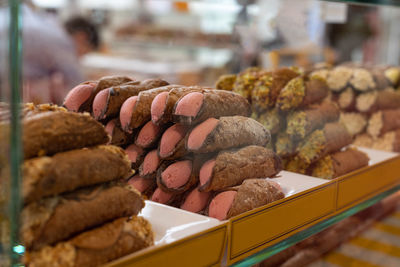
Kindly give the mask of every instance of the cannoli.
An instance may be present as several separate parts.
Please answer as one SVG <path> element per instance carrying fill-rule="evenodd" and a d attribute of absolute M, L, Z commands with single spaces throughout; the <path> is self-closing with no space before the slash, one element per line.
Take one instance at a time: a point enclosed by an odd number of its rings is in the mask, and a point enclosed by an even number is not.
<path fill-rule="evenodd" d="M 61 196 L 44 199 L 40 201 L 29 204 L 23 208 L 21 215 L 21 220 L 22 224 L 20 230 L 22 243 L 29 249 L 37 250 L 46 245 L 51 245 L 62 240 L 64 240 L 87 229 L 100 225 L 108 221 L 124 216 L 136 215 L 144 206 L 144 202 L 139 192 L 131 186 L 121 186 L 117 185 L 106 186 L 102 185 L 94 188 L 83 189 L 78 191 Z"/>
<path fill-rule="evenodd" d="M 132 216 L 131 218 L 123 217 L 83 233 L 69 240 L 59 243 L 53 247 L 47 246 L 39 251 L 31 252 L 27 252 L 24 258 L 24 262 L 27 266 L 32 267 L 93 267 L 102 265 L 106 263 L 150 246 L 154 244 L 154 234 L 151 228 L 151 224 L 142 217 Z"/>
<path fill-rule="evenodd" d="M 254 117 L 252 114 L 252 118 L 256 119 L 259 122 L 268 130 L 269 130 L 271 134 L 277 134 L 280 130 L 281 128 L 284 124 L 284 117 L 279 114 L 278 110 L 274 108 L 261 113 Z"/>
<path fill-rule="evenodd" d="M 287 83 L 285 87 L 281 90 L 278 98 L 276 104 L 277 108 L 282 111 L 287 111 L 293 109 L 304 107 L 307 107 L 308 105 L 317 103 L 324 99 L 328 94 L 328 89 L 325 80 L 318 78 L 309 79 L 309 76 L 302 76 L 293 79 Z"/>
<path fill-rule="evenodd" d="M 366 133 L 362 134 L 360 134 L 356 136 L 354 140 L 353 145 L 363 147 L 369 147 L 371 148 L 373 146 L 374 142 L 373 138 L 368 134 Z"/>
<path fill-rule="evenodd" d="M 387 151 L 392 152 L 400 152 L 400 130 L 396 130 L 389 132 L 385 133 L 382 137 L 375 139 L 369 147 L 373 148 L 374 149 Z"/>
<path fill-rule="evenodd" d="M 129 143 L 133 137 L 131 136 L 133 135 L 123 131 L 119 123 L 119 119 L 112 119 L 105 125 L 105 129 L 108 135 L 111 136 L 111 139 L 108 143 L 112 145 L 123 146 Z"/>
<path fill-rule="evenodd" d="M 161 159 L 173 160 L 182 157 L 188 153 L 185 147 L 185 137 L 189 127 L 179 124 L 174 124 L 165 131 L 161 137 L 158 149 L 158 153 Z"/>
<path fill-rule="evenodd" d="M 348 88 L 341 92 L 340 93 L 337 98 L 336 101 L 341 109 L 347 111 L 351 111 L 355 110 L 356 106 L 356 101 L 357 97 L 356 94 L 351 87 L 348 87 Z"/>
<path fill-rule="evenodd" d="M 63 106 L 65 106 L 68 110 L 78 112 L 91 112 L 92 108 L 93 101 L 96 95 L 102 90 L 110 87 L 115 86 L 129 82 L 134 81 L 130 78 L 125 76 L 105 76 L 97 82 L 91 82 L 93 81 L 86 82 L 77 86 L 70 91 L 65 98 Z"/>
<path fill-rule="evenodd" d="M 113 146 L 100 146 L 74 150 L 58 153 L 51 157 L 44 156 L 27 160 L 23 163 L 23 168 L 22 194 L 25 203 L 36 201 L 44 197 L 51 196 L 66 192 L 69 192 L 81 187 L 97 184 L 113 180 L 128 178 L 132 174 L 130 161 L 127 156 L 121 148 Z"/>
<path fill-rule="evenodd" d="M 163 80 L 159 79 L 148 79 L 136 84 L 127 85 L 125 84 L 104 89 L 97 94 L 94 99 L 93 104 L 93 116 L 98 120 L 102 120 L 115 117 L 119 114 L 120 109 L 125 100 L 132 96 L 136 96 L 142 91 L 164 86 L 168 85 L 169 83 Z"/>
<path fill-rule="evenodd" d="M 192 212 L 197 213 L 202 213 L 206 208 L 213 193 L 209 192 L 202 192 L 197 188 L 196 188 L 191 191 L 187 195 L 184 199 L 184 200 L 180 206 L 181 209 Z"/>
<path fill-rule="evenodd" d="M 327 179 L 332 179 L 343 175 L 363 167 L 368 166 L 369 159 L 366 154 L 354 148 L 349 148 L 344 151 L 340 151 L 330 155 L 328 155 L 321 159 L 316 162 L 312 168 L 312 176 Z"/>
<path fill-rule="evenodd" d="M 241 185 L 224 192 L 217 194 L 211 201 L 208 208 L 208 216 L 221 220 L 227 219 L 245 212 L 270 203 L 285 197 L 280 186 L 275 182 L 264 179 L 247 179 Z"/>
<path fill-rule="evenodd" d="M 182 193 L 186 191 L 196 184 L 197 184 L 199 179 L 198 174 L 199 164 L 196 164 L 192 159 L 188 158 L 171 162 L 163 162 L 157 172 L 157 184 L 159 188 L 165 192 L 176 194 Z"/>
<path fill-rule="evenodd" d="M 156 183 L 155 179 L 148 179 L 144 178 L 139 175 L 136 175 L 129 179 L 127 183 L 132 186 L 142 194 L 148 198 L 150 198 L 154 191 L 156 187 Z"/>
<path fill-rule="evenodd" d="M 172 121 L 173 114 L 173 110 L 176 103 L 180 98 L 192 92 L 200 92 L 200 93 L 208 91 L 212 88 L 210 88 L 195 86 L 186 87 L 182 86 L 182 87 L 172 89 L 168 92 L 163 92 L 157 95 L 154 99 L 151 106 L 151 118 L 154 123 L 158 125 L 167 123 Z"/>
<path fill-rule="evenodd" d="M 376 83 L 376 89 L 379 90 L 384 90 L 392 87 L 392 85 L 389 79 L 385 76 L 384 71 L 383 69 L 378 67 L 374 67 L 371 71 L 374 77 L 374 79 Z"/>
<path fill-rule="evenodd" d="M 374 78 L 371 72 L 366 69 L 362 68 L 354 68 L 353 71 L 352 77 L 350 78 L 349 83 L 355 90 L 363 92 L 375 89 L 376 88 L 376 84 L 374 80 Z"/>
<path fill-rule="evenodd" d="M 325 68 L 321 69 L 318 69 L 313 71 L 308 75 L 312 78 L 317 78 L 317 77 L 327 80 L 329 75 L 330 71 L 329 69 L 324 69 Z"/>
<path fill-rule="evenodd" d="M 162 134 L 163 128 L 162 126 L 155 125 L 152 121 L 148 121 L 138 132 L 135 142 L 136 145 L 143 148 L 151 148 L 155 146 L 158 142 Z"/>
<path fill-rule="evenodd" d="M 400 79 L 400 69 L 397 67 L 388 67 L 384 72 L 385 77 L 388 79 L 393 87 L 397 87 Z"/>
<path fill-rule="evenodd" d="M 385 110 L 379 111 L 373 114 L 370 118 L 369 123 L 368 121 L 367 133 L 371 135 L 374 138 L 381 136 L 387 132 L 395 130 L 400 129 L 400 109 L 395 109 L 393 110 Z"/>
<path fill-rule="evenodd" d="M 148 152 L 144 158 L 143 162 L 140 166 L 139 169 L 139 173 L 141 177 L 149 179 L 155 180 L 157 174 L 157 170 L 160 164 L 161 164 L 161 160 L 159 156 L 158 155 L 157 150 L 153 150 L 149 152 Z"/>
<path fill-rule="evenodd" d="M 122 105 L 120 111 L 120 120 L 122 127 L 125 131 L 132 131 L 132 129 L 138 128 L 147 122 L 151 120 L 151 108 L 152 102 L 157 95 L 164 92 L 168 92 L 172 89 L 182 87 L 179 85 L 169 85 L 140 92 L 137 96 L 128 97 Z"/>
<path fill-rule="evenodd" d="M 233 116 L 237 115 L 242 116 L 249 116 L 251 111 L 248 101 L 240 95 L 235 93 L 221 90 L 212 90 L 204 92 L 192 92 L 184 96 L 177 101 L 174 107 L 173 114 L 173 118 L 174 122 L 178 122 L 185 125 L 194 125 L 203 121 L 211 117 L 218 118 L 224 116 Z"/>
<path fill-rule="evenodd" d="M 186 147 L 190 152 L 203 153 L 213 152 L 225 149 L 250 145 L 254 145 L 265 146 L 270 141 L 271 136 L 268 130 L 263 127 L 260 123 L 250 118 L 239 116 L 234 116 L 230 117 L 222 117 L 219 119 L 211 118 L 196 126 L 188 135 L 186 143 Z"/>
<path fill-rule="evenodd" d="M 81 84 L 80 84 L 75 87 L 69 91 L 64 101 L 63 106 L 67 108 L 69 111 L 80 112 L 88 111 L 88 104 L 84 102 L 88 101 L 97 85 L 97 82 L 86 82 Z"/>
<path fill-rule="evenodd" d="M 132 144 L 125 148 L 126 155 L 127 154 L 130 161 L 131 161 L 131 165 L 132 169 L 137 169 L 142 164 L 146 151 L 142 148 L 134 144 Z"/>
<path fill-rule="evenodd" d="M 251 99 L 252 90 L 254 89 L 256 81 L 258 80 L 259 75 L 264 72 L 259 68 L 257 67 L 253 67 L 245 70 L 237 75 L 232 91 L 241 95 L 250 101 Z"/>
<path fill-rule="evenodd" d="M 354 136 L 364 132 L 365 129 L 367 125 L 367 120 L 364 114 L 358 113 L 344 113 L 342 112 L 340 116 L 339 122 L 343 124 L 347 129 L 351 136 Z"/>
<path fill-rule="evenodd" d="M 299 143 L 297 140 L 296 140 L 285 131 L 282 131 L 278 133 L 275 144 L 275 150 L 277 154 L 281 157 L 290 157 L 295 155 L 297 150 L 296 149 Z"/>
<path fill-rule="evenodd" d="M 223 90 L 232 91 L 236 80 L 236 75 L 234 74 L 226 74 L 228 75 L 223 75 L 219 77 L 215 85 L 215 88 L 221 90 Z"/>
<path fill-rule="evenodd" d="M 162 188 L 157 187 L 151 197 L 151 201 L 152 201 L 167 205 L 177 207 L 181 204 L 182 200 L 184 194 L 175 194 L 170 192 L 166 192 L 161 189 Z"/>
<path fill-rule="evenodd" d="M 305 164 L 310 164 L 316 161 L 326 155 L 335 152 L 348 145 L 352 142 L 352 138 L 345 127 L 340 123 L 327 123 L 322 130 L 316 130 L 306 138 L 302 144 L 297 148 L 298 152 L 296 156 L 298 159 L 304 161 Z"/>
<path fill-rule="evenodd" d="M 249 146 L 236 150 L 220 151 L 216 157 L 209 160 L 202 165 L 199 175 L 200 185 L 199 190 L 208 192 L 211 191 L 216 191 L 241 184 L 245 179 L 273 177 L 277 175 L 282 170 L 282 164 L 280 159 L 273 151 L 263 147 L 257 146 Z"/>
<path fill-rule="evenodd" d="M 310 164 L 306 163 L 302 160 L 297 157 L 289 157 L 291 158 L 287 158 L 285 164 L 284 163 L 284 168 L 287 172 L 288 171 L 301 174 L 308 174 L 308 169 L 309 171 Z"/>
<path fill-rule="evenodd" d="M 75 113 L 71 112 L 45 112 L 29 117 L 23 120 L 23 146 L 25 159 L 38 156 L 49 155 L 59 152 L 107 143 L 109 138 L 103 126 L 88 114 Z"/>
<path fill-rule="evenodd" d="M 338 92 L 342 90 L 348 85 L 350 80 L 353 75 L 353 69 L 349 67 L 343 66 L 339 66 L 330 70 L 328 77 L 326 80 L 329 89 L 333 91 Z"/>
<path fill-rule="evenodd" d="M 400 92 L 395 91 L 391 90 L 384 90 L 382 91 L 377 91 L 366 93 L 361 94 L 357 97 L 356 102 L 356 107 L 359 112 L 367 113 L 371 113 L 375 112 L 379 110 L 392 109 L 400 108 Z"/>
<path fill-rule="evenodd" d="M 39 113 L 51 111 L 65 112 L 69 111 L 65 108 L 54 104 L 42 104 L 36 105 L 32 103 L 22 103 L 20 106 L 19 115 L 21 119 L 29 117 L 35 115 Z M 1 108 L 0 109 L 0 121 L 9 122 L 11 118 L 11 111 L 9 105 L 6 103 L 1 103 L 3 104 Z"/>
<path fill-rule="evenodd" d="M 302 139 L 314 130 L 322 127 L 325 123 L 339 120 L 340 112 L 336 104 L 330 101 L 326 101 L 318 105 L 312 106 L 306 110 L 300 111 L 295 111 L 288 115 L 287 120 L 287 126 L 286 131 L 289 136 L 294 137 L 298 139 Z"/>
<path fill-rule="evenodd" d="M 261 75 L 259 77 L 252 92 L 251 101 L 253 109 L 259 112 L 275 106 L 276 102 L 281 90 L 285 87 L 288 82 L 299 75 L 299 73 L 291 69 L 287 68 L 283 68 L 270 72 L 265 72 Z"/>

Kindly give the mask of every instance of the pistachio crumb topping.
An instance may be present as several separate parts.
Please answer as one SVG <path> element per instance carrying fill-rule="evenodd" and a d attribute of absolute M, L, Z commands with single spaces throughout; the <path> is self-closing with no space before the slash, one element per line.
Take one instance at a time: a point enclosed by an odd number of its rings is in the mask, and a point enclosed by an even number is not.
<path fill-rule="evenodd" d="M 285 166 L 285 170 L 293 172 L 302 174 L 306 174 L 309 165 L 304 163 L 305 162 L 299 159 L 300 158 L 295 157 L 287 162 Z"/>
<path fill-rule="evenodd" d="M 268 108 L 272 103 L 270 98 L 271 86 L 273 82 L 273 78 L 271 73 L 263 73 L 265 74 L 261 75 L 255 85 L 251 95 L 252 99 L 252 106 L 259 110 L 264 110 Z"/>
<path fill-rule="evenodd" d="M 251 95 L 253 88 L 254 90 L 255 83 L 258 79 L 258 72 L 261 71 L 257 68 L 249 68 L 237 76 L 235 82 L 233 86 L 233 91 L 240 94 L 246 98 L 251 100 Z"/>
<path fill-rule="evenodd" d="M 317 130 L 312 133 L 309 136 L 299 148 L 298 151 L 298 155 L 299 159 L 301 159 L 305 161 L 305 163 L 310 164 L 319 158 L 324 150 L 327 142 L 324 134 L 323 130 Z"/>
<path fill-rule="evenodd" d="M 278 136 L 275 147 L 276 147 L 276 153 L 280 156 L 288 156 L 294 153 L 294 147 L 295 146 L 290 138 L 285 132 L 281 132 Z"/>
<path fill-rule="evenodd" d="M 297 77 L 288 82 L 286 86 L 282 89 L 278 98 L 277 103 L 278 107 L 282 110 L 289 110 L 295 108 L 297 108 L 302 102 L 305 95 L 305 88 L 304 81 L 302 77 Z"/>
<path fill-rule="evenodd" d="M 304 138 L 306 134 L 306 128 L 307 124 L 306 113 L 302 111 L 297 111 L 299 112 L 293 112 L 288 116 L 287 121 L 287 127 L 286 132 L 291 136 L 297 136 L 301 138 Z"/>
<path fill-rule="evenodd" d="M 223 90 L 232 91 L 233 89 L 234 84 L 236 80 L 236 75 L 234 74 L 227 74 L 229 75 L 224 75 L 220 76 L 216 83 L 215 87 L 218 89 Z"/>
<path fill-rule="evenodd" d="M 333 163 L 332 159 L 330 155 L 327 156 L 321 159 L 316 162 L 312 172 L 312 176 L 321 178 L 326 179 L 330 179 L 334 178 L 334 172 Z"/>
<path fill-rule="evenodd" d="M 277 132 L 275 131 L 279 130 L 280 122 L 280 118 L 277 110 L 275 109 L 271 109 L 273 110 L 268 110 L 267 112 L 261 113 L 257 119 L 265 128 L 272 132 Z"/>
<path fill-rule="evenodd" d="M 389 67 L 391 68 L 386 69 L 384 73 L 385 77 L 394 85 L 398 83 L 400 76 L 400 70 L 398 68 L 394 67 Z"/>

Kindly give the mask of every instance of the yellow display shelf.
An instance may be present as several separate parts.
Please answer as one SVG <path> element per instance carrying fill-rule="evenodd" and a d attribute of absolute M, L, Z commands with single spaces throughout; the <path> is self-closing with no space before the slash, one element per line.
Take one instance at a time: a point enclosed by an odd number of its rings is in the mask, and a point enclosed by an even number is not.
<path fill-rule="evenodd" d="M 400 155 L 391 158 L 314 187 L 283 199 L 234 217 L 220 225 L 165 245 L 153 247 L 125 257 L 108 265 L 113 267 L 132 266 L 222 266 L 226 265 L 249 266 L 259 262 L 349 216 L 377 202 L 385 196 L 395 192 L 400 188 Z"/>
<path fill-rule="evenodd" d="M 336 180 L 281 200 L 262 207 L 237 216 L 230 220 L 231 226 L 231 241 L 229 247 L 228 260 L 228 264 L 232 264 L 284 239 L 289 235 L 297 232 L 317 222 L 321 219 L 335 212 L 336 204 Z"/>
<path fill-rule="evenodd" d="M 134 267 L 163 266 L 185 267 L 188 266 L 220 266 L 225 251 L 225 247 L 228 237 L 228 223 L 223 223 L 223 224 L 171 243 L 167 245 L 163 245 L 155 248 L 149 248 L 127 256 L 111 263 L 106 266 L 109 267 L 121 267 L 136 266 Z"/>
<path fill-rule="evenodd" d="M 228 265 L 243 261 L 236 266 L 251 266 L 310 236 L 347 217 L 375 203 L 387 195 L 396 192 L 400 187 L 400 156 L 395 157 L 350 173 L 331 182 L 292 196 L 291 198 L 263 207 L 264 213 L 262 217 L 258 215 L 260 209 L 251 211 L 231 219 L 231 245 L 228 252 Z M 249 224 L 241 229 L 241 221 L 247 217 L 261 220 L 253 224 Z M 269 210 L 278 206 L 282 211 L 278 213 Z M 335 202 L 332 211 L 332 198 Z M 248 259 L 254 256 L 253 260 Z M 333 190 L 334 197 L 331 196 Z M 288 240 L 291 236 L 293 240 Z M 304 232 L 307 228 L 308 233 Z M 258 253 L 263 255 L 254 255 Z"/>

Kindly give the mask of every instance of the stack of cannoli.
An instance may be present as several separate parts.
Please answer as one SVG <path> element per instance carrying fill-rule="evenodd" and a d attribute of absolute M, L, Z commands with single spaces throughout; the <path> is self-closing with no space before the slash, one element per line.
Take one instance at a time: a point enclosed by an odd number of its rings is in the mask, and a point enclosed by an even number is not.
<path fill-rule="evenodd" d="M 252 68 L 239 73 L 234 80 L 231 76 L 221 77 L 216 86 L 226 86 L 230 84 L 232 88 L 228 88 L 243 95 L 250 100 L 252 108 L 252 117 L 262 123 L 272 134 L 272 147 L 283 160 L 285 169 L 299 173 L 312 175 L 325 178 L 334 178 L 364 166 L 369 163 L 364 160 L 357 161 L 350 158 L 355 154 L 365 160 L 365 155 L 356 149 L 341 150 L 352 142 L 352 137 L 342 123 L 339 123 L 340 111 L 337 104 L 330 100 L 330 91 L 326 81 L 329 77 L 330 70 L 325 66 L 313 71 L 300 71 L 294 68 L 283 68 L 271 71 Z M 325 167 L 322 172 L 320 165 Z"/>
<path fill-rule="evenodd" d="M 117 146 L 107 145 L 109 138 L 103 126 L 87 113 L 79 113 L 69 112 L 64 109 L 50 106 L 32 106 L 29 114 L 22 119 L 23 132 L 22 136 L 24 153 L 22 189 L 23 205 L 21 215 L 20 238 L 26 249 L 24 260 L 27 266 L 97 266 L 149 246 L 153 244 L 153 234 L 149 223 L 137 215 L 144 206 L 144 201 L 139 192 L 123 180 L 132 175 L 131 164 L 125 152 Z"/>
<path fill-rule="evenodd" d="M 148 194 L 153 201 L 181 208 L 188 211 L 199 213 L 223 220 L 279 199 L 283 197 L 282 191 L 277 184 L 264 179 L 268 177 L 274 177 L 281 169 L 280 160 L 274 152 L 264 147 L 270 140 L 270 133 L 258 122 L 248 117 L 250 113 L 250 106 L 247 100 L 238 94 L 222 90 L 198 87 L 173 87 L 169 91 L 159 92 L 154 98 L 147 112 L 142 109 L 142 113 L 150 113 L 151 123 L 159 128 L 161 133 L 151 138 L 151 146 L 142 149 L 148 149 L 138 169 L 139 174 L 132 178 L 129 182 L 142 192 Z M 130 115 L 130 120 L 123 129 L 135 131 L 134 117 L 129 114 L 133 112 L 121 109 L 120 120 L 123 126 L 124 116 Z M 142 138 L 138 134 L 137 140 Z"/>
<path fill-rule="evenodd" d="M 162 80 L 154 79 L 143 81 L 127 81 L 121 78 L 114 79 L 125 83 L 111 85 L 107 88 L 96 89 L 98 85 L 87 83 L 79 85 L 70 92 L 64 104 L 69 110 L 82 111 L 89 106 L 93 117 L 104 124 L 106 130 L 112 137 L 111 144 L 122 146 L 128 155 L 133 168 L 137 170 L 136 174 L 129 179 L 128 183 L 150 199 L 157 202 L 181 208 L 189 211 L 208 215 L 223 220 L 259 206 L 267 204 L 283 197 L 282 189 L 275 183 L 264 178 L 275 177 L 281 169 L 281 161 L 274 152 L 264 147 L 270 142 L 270 132 L 258 122 L 248 117 L 251 109 L 247 99 L 232 91 L 229 87 L 237 78 L 231 76 L 221 83 L 225 90 L 216 90 L 208 87 L 171 85 Z"/>
<path fill-rule="evenodd" d="M 341 110 L 340 120 L 346 127 L 351 135 L 355 137 L 354 144 L 358 146 L 364 146 L 382 150 L 393 151 L 400 151 L 397 144 L 400 140 L 396 139 L 396 132 L 399 128 L 398 122 L 394 119 L 398 114 L 397 110 L 400 109 L 400 93 L 398 90 L 400 83 L 400 69 L 396 67 L 381 66 L 365 67 L 355 64 L 345 64 L 333 68 L 313 71 L 310 75 L 325 75 L 331 94 L 331 99 L 336 102 Z"/>

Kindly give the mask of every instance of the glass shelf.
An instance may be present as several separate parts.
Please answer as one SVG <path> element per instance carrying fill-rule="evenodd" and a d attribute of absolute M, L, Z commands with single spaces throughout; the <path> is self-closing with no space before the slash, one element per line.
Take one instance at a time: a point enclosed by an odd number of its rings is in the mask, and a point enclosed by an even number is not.
<path fill-rule="evenodd" d="M 318 233 L 342 220 L 355 214 L 375 204 L 386 197 L 400 190 L 400 184 L 367 200 L 343 212 L 325 220 L 320 222 L 313 226 L 293 235 L 286 239 L 276 244 L 261 251 L 250 256 L 243 260 L 232 265 L 236 267 L 242 267 L 251 266 L 260 262 L 284 250 L 309 237 Z"/>

